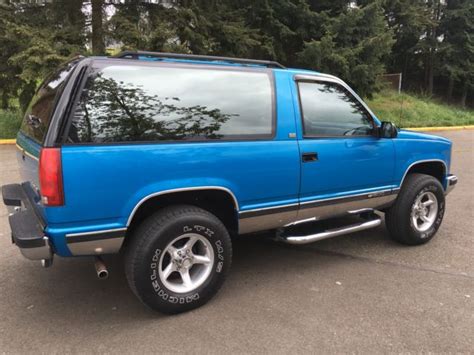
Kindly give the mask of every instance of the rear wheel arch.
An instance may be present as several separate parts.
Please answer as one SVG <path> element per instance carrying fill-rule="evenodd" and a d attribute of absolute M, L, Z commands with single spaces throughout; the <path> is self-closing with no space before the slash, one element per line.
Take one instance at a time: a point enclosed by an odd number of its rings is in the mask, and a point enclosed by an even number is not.
<path fill-rule="evenodd" d="M 232 191 L 223 187 L 194 187 L 192 188 L 186 188 L 163 191 L 151 194 L 145 197 L 135 206 L 128 219 L 127 226 L 129 231 L 133 231 L 139 224 L 149 216 L 162 208 L 174 205 L 185 204 L 199 207 L 211 213 L 221 220 L 230 233 L 238 233 L 238 215 L 239 207 L 237 199 Z"/>

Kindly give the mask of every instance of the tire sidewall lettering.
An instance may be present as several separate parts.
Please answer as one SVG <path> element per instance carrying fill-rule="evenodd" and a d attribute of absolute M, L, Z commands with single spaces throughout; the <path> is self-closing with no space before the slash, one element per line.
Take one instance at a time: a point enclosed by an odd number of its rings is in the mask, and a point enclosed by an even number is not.
<path fill-rule="evenodd" d="M 215 243 L 216 248 L 217 252 L 217 257 L 218 261 L 216 264 L 216 270 L 215 268 L 216 273 L 221 273 L 222 270 L 224 265 L 224 249 L 222 245 L 222 241 L 218 240 Z"/>
<path fill-rule="evenodd" d="M 163 287 L 159 281 L 159 277 L 158 268 L 159 263 L 157 260 L 155 263 L 155 257 L 161 255 L 162 251 L 161 249 L 156 249 L 153 255 L 152 260 L 150 264 L 150 274 L 151 284 L 153 289 L 157 296 L 166 301 L 173 304 L 183 304 L 190 303 L 199 299 L 200 298 L 199 293 L 195 293 L 191 295 L 181 296 L 183 297 L 170 295 L 165 287 Z"/>

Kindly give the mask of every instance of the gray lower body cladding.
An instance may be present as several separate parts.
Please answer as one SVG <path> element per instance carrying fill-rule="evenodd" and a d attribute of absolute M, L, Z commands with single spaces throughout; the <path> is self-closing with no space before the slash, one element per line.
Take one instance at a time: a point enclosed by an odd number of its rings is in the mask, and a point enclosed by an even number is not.
<path fill-rule="evenodd" d="M 322 220 L 345 215 L 355 211 L 366 209 L 380 209 L 388 207 L 394 202 L 398 194 L 398 190 L 389 190 L 378 192 L 340 198 L 314 201 L 280 207 L 239 212 L 239 234 L 245 234 L 265 230 L 280 228 L 299 220 L 303 220 L 314 217 L 314 220 Z"/>

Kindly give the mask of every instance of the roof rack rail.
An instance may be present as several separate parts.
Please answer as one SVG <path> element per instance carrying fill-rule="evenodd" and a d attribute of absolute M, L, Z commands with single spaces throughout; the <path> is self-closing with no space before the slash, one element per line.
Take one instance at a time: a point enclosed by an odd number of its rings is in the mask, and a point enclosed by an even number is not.
<path fill-rule="evenodd" d="M 186 60 L 217 61 L 240 64 L 247 65 L 258 65 L 265 66 L 269 68 L 275 68 L 286 69 L 286 67 L 279 63 L 274 61 L 258 60 L 215 56 L 198 55 L 190 54 L 166 53 L 161 52 L 141 51 L 123 51 L 111 57 L 117 58 L 128 59 L 139 59 L 140 56 L 144 56 L 150 58 L 164 58 Z"/>

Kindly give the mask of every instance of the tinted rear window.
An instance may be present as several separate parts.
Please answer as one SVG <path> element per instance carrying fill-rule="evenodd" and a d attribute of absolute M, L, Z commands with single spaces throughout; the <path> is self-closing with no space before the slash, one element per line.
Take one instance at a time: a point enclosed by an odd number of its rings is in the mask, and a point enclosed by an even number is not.
<path fill-rule="evenodd" d="M 193 140 L 211 140 L 241 138 L 271 137 L 273 133 L 273 98 L 271 78 L 269 72 L 220 70 L 199 68 L 155 67 L 124 65 L 117 65 L 104 68 L 89 77 L 74 114 L 73 121 L 69 133 L 69 142 L 77 143 L 128 142 Z"/>
<path fill-rule="evenodd" d="M 78 62 L 79 61 L 75 60 L 66 65 L 50 76 L 43 82 L 33 98 L 25 114 L 21 127 L 21 131 L 27 135 L 40 143 L 42 143 L 46 134 L 56 102 L 63 88 L 69 74 Z"/>

